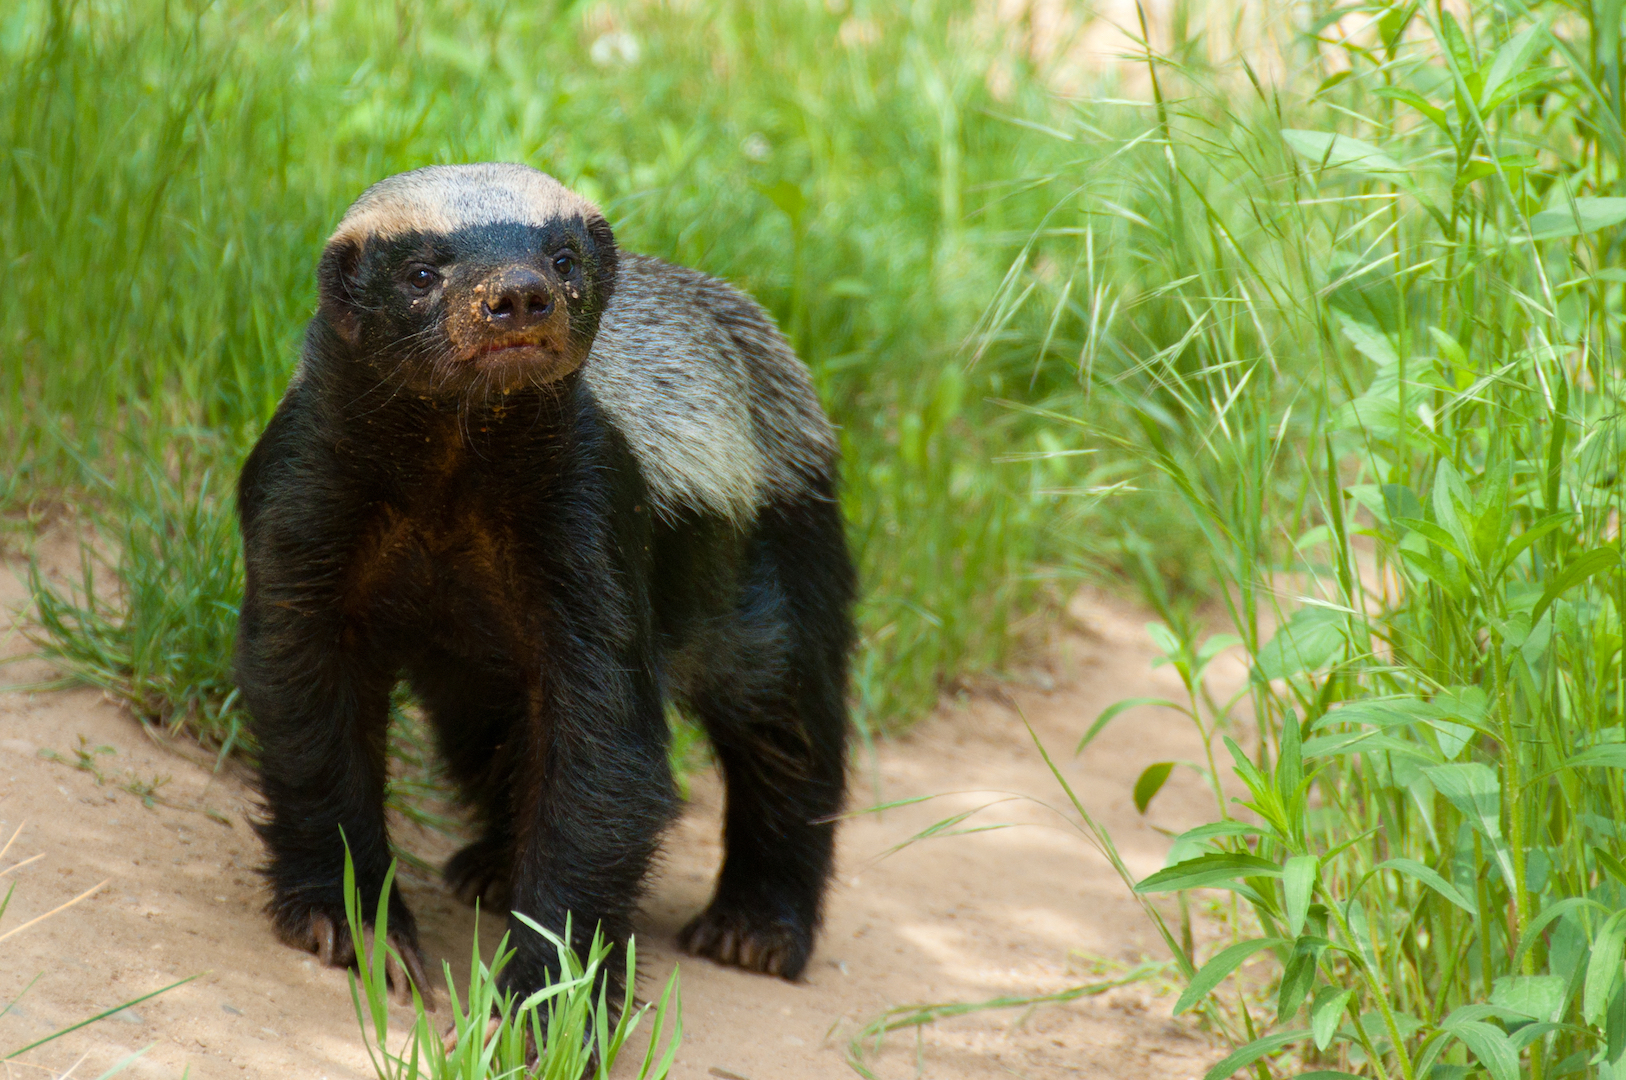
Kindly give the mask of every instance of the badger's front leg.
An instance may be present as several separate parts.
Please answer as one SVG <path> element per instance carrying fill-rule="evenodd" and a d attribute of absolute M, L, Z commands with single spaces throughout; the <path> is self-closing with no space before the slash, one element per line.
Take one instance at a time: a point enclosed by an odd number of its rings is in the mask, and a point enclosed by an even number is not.
<path fill-rule="evenodd" d="M 352 967 L 356 959 L 344 902 L 343 879 L 346 844 L 351 854 L 368 934 L 391 859 L 384 817 L 385 745 L 391 677 L 357 645 L 329 606 L 314 599 L 308 586 L 279 589 L 275 577 L 254 566 L 240 619 L 237 664 L 238 679 L 259 747 L 260 783 L 265 815 L 257 827 L 270 855 L 266 871 L 273 894 L 268 910 L 278 935 L 288 944 L 316 953 L 326 965 Z M 388 936 L 423 995 L 428 996 L 414 919 L 395 888 L 391 888 Z M 391 962 L 391 988 L 404 995 L 406 982 Z"/>
<path fill-rule="evenodd" d="M 596 929 L 617 946 L 625 946 L 644 879 L 663 831 L 675 813 L 676 797 L 668 759 L 668 735 L 647 631 L 628 633 L 612 616 L 627 609 L 604 589 L 555 607 L 556 632 L 546 644 L 536 705 L 526 722 L 523 761 L 517 769 L 517 837 L 510 898 L 510 929 L 517 954 L 504 976 L 505 986 L 523 994 L 538 988 L 560 971 L 555 947 L 521 921 L 522 914 L 566 940 L 584 962 Z M 607 961 L 603 976 L 615 1001 L 624 986 L 625 961 L 619 949 Z"/>

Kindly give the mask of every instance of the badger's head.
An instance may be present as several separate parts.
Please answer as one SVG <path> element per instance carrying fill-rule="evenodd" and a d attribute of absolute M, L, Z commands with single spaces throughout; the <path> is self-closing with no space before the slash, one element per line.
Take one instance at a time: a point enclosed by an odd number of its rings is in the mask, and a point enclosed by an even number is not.
<path fill-rule="evenodd" d="M 324 250 L 319 266 L 320 315 L 357 358 L 378 368 L 384 380 L 429 396 L 462 396 L 472 391 L 501 392 L 552 383 L 578 369 L 586 359 L 616 281 L 617 255 L 611 230 L 597 207 L 537 170 L 514 163 L 427 167 L 387 178 L 372 186 L 349 208 Z"/>

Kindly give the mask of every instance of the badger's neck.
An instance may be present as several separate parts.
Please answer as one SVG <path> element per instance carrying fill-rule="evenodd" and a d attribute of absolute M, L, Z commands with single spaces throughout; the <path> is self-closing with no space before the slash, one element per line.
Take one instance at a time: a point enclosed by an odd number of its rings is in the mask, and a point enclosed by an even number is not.
<path fill-rule="evenodd" d="M 344 348 L 308 348 L 302 378 L 307 380 L 330 430 L 341 433 L 348 451 L 393 468 L 405 460 L 466 452 L 482 458 L 499 458 L 535 448 L 572 442 L 569 435 L 580 425 L 585 394 L 579 370 L 543 386 L 528 385 L 506 391 L 482 386 L 477 381 L 466 387 L 422 386 L 392 370 L 388 362 L 359 356 Z M 315 344 L 340 344 L 331 340 Z"/>

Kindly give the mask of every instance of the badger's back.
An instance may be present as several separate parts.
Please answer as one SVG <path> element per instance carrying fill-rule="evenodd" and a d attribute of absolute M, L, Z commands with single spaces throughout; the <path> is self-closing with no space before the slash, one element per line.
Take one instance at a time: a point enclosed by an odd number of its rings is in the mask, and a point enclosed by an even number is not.
<path fill-rule="evenodd" d="M 654 258 L 621 252 L 616 289 L 604 314 L 583 375 L 590 392 L 629 442 L 658 511 L 670 519 L 696 509 L 717 514 L 743 525 L 752 521 L 765 502 L 828 490 L 836 453 L 835 436 L 813 390 L 807 370 L 759 304 L 722 280 Z"/>

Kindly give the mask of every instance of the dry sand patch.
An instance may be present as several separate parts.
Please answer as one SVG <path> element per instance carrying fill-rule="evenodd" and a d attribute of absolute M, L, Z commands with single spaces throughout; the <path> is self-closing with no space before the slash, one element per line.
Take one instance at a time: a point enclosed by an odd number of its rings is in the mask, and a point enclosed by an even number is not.
<path fill-rule="evenodd" d="M 1151 650 L 1134 609 L 1096 597 L 1074 606 L 1090 632 L 1070 639 L 1059 687 L 974 695 L 949 703 L 854 774 L 854 805 L 921 795 L 944 794 L 931 802 L 856 818 L 844 826 L 827 927 L 806 980 L 794 985 L 677 956 L 672 942 L 680 925 L 704 904 L 719 857 L 720 786 L 711 774 L 695 776 L 690 810 L 671 833 L 638 930 L 647 993 L 657 991 L 675 960 L 681 963 L 686 1036 L 674 1077 L 845 1078 L 847 1037 L 889 1006 L 1058 991 L 1096 978 L 1082 954 L 1128 964 L 1165 953 L 1106 861 L 1052 815 L 1025 800 L 1006 801 L 986 815 L 1021 827 L 928 841 L 879 859 L 880 854 L 944 816 L 1013 792 L 1059 803 L 1061 794 L 1030 743 L 1017 710 L 1028 717 L 1088 806 L 1111 829 L 1134 874 L 1161 866 L 1168 844 L 1149 822 L 1177 829 L 1203 820 L 1209 797 L 1189 773 L 1177 772 L 1146 821 L 1133 810 L 1130 788 L 1146 763 L 1200 755 L 1194 735 L 1179 717 L 1146 709 L 1119 720 L 1078 760 L 1070 749 L 1099 710 L 1123 696 L 1176 695 L 1173 673 L 1150 669 Z M 238 770 L 214 772 L 159 745 L 96 690 L 0 694 L 0 842 L 21 824 L 24 830 L 0 867 L 41 853 L 14 874 L 17 891 L 0 933 L 108 881 L 95 895 L 0 944 L 0 1002 L 33 985 L 0 1024 L 0 1047 L 9 1048 L 190 975 L 193 981 L 8 1066 L 11 1076 L 55 1076 L 82 1057 L 74 1076 L 95 1076 L 124 1055 L 151 1046 L 128 1076 L 173 1077 L 369 1077 L 344 975 L 276 942 L 263 915 L 258 843 L 246 823 L 253 797 Z M 886 1077 L 928 1077 L 1199 1077 L 1220 1052 L 1187 1024 L 1170 1021 L 1167 983 L 1147 983 L 1056 1006 L 975 1014 L 892 1037 L 874 1067 Z M 474 916 L 436 883 L 406 879 L 432 962 L 447 958 L 461 975 L 474 929 Z M 106 782 L 38 755 L 45 748 L 71 758 L 79 739 L 115 750 L 95 757 Z M 168 805 L 147 806 L 115 783 L 164 777 Z M 456 847 L 452 838 L 410 835 L 407 845 L 434 862 Z M 0 669 L 8 683 L 45 678 L 50 670 L 33 660 Z M 0 604 L 15 608 L 23 590 L 0 572 Z M 0 649 L 12 656 L 27 647 L 0 622 Z M 501 934 L 500 920 L 485 918 L 481 936 L 488 947 Z"/>

